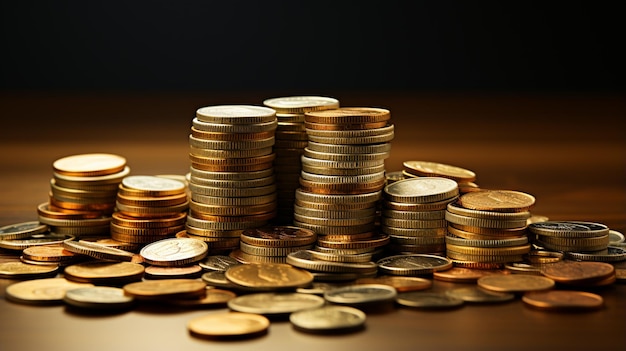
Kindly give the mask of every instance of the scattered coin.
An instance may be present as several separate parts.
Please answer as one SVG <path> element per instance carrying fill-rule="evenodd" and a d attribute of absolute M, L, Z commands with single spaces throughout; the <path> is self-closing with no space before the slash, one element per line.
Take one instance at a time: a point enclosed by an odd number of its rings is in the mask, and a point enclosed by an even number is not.
<path fill-rule="evenodd" d="M 320 307 L 324 304 L 324 298 L 313 294 L 293 293 L 286 293 L 269 292 L 267 293 L 257 293 L 242 295 L 228 301 L 228 307 L 232 310 L 239 312 L 254 313 L 267 316 L 280 316 L 301 310 Z"/>
<path fill-rule="evenodd" d="M 188 322 L 187 327 L 192 336 L 211 339 L 253 337 L 265 334 L 270 325 L 270 321 L 265 317 L 257 314 L 236 312 L 211 314 L 194 318 Z"/>
<path fill-rule="evenodd" d="M 65 303 L 71 306 L 85 309 L 104 310 L 118 310 L 132 307 L 134 302 L 134 298 L 130 296 L 125 295 L 123 289 L 114 287 L 100 286 L 93 287 L 77 288 L 75 289 L 67 290 L 63 299 Z"/>
<path fill-rule="evenodd" d="M 114 285 L 118 285 L 141 280 L 144 273 L 144 268 L 141 264 L 128 262 L 84 262 L 66 267 L 64 271 L 64 276 L 69 280 L 77 282 L 83 282 L 92 283 L 98 285 L 109 284 Z"/>
<path fill-rule="evenodd" d="M 498 274 L 507 274 L 507 272 L 502 270 L 495 270 L 475 269 L 459 267 L 453 267 L 449 269 L 442 271 L 438 271 L 433 273 L 433 278 L 437 280 L 444 281 L 459 283 L 475 283 L 480 278 L 484 276 Z"/>
<path fill-rule="evenodd" d="M 247 264 L 230 267 L 225 273 L 226 278 L 238 285 L 261 290 L 266 290 L 295 288 L 308 285 L 313 281 L 313 277 L 310 272 L 292 266 L 288 264 L 278 263 L 259 263 L 255 264 Z"/>
<path fill-rule="evenodd" d="M 236 297 L 235 293 L 231 291 L 212 288 L 206 289 L 206 295 L 196 299 L 170 299 L 164 300 L 165 303 L 179 307 L 198 309 L 201 308 L 214 308 L 225 307 L 228 301 Z"/>
<path fill-rule="evenodd" d="M 552 279 L 543 276 L 520 274 L 513 274 L 509 275 L 495 275 L 485 276 L 478 279 L 477 283 L 479 287 L 492 291 L 503 292 L 517 293 L 531 291 L 545 290 L 553 288 L 555 283 Z"/>
<path fill-rule="evenodd" d="M 383 258 L 378 261 L 377 262 L 380 272 L 393 275 L 401 275 L 408 276 L 430 274 L 434 272 L 446 270 L 452 267 L 452 261 L 445 257 L 436 255 L 422 254 L 414 254 L 412 255 L 396 255 Z"/>
<path fill-rule="evenodd" d="M 510 301 L 516 297 L 513 293 L 492 291 L 481 288 L 477 286 L 470 286 L 466 287 L 454 288 L 446 291 L 446 295 L 458 298 L 469 303 L 496 303 Z"/>
<path fill-rule="evenodd" d="M 48 230 L 48 226 L 37 221 L 30 221 L 26 222 L 8 225 L 0 227 L 0 240 L 7 240 L 22 239 L 30 237 L 31 235 L 45 232 Z"/>
<path fill-rule="evenodd" d="M 593 293 L 587 292 L 567 290 L 550 290 L 546 291 L 528 292 L 523 295 L 522 300 L 527 306 L 542 310 L 557 311 L 572 311 L 595 310 L 602 308 L 604 304 L 602 296 Z"/>
<path fill-rule="evenodd" d="M 434 292 L 416 291 L 414 292 L 404 292 L 399 294 L 396 298 L 396 303 L 402 306 L 424 309 L 448 309 L 461 307 L 464 303 L 464 300 L 456 297 L 447 295 L 443 292 Z"/>
<path fill-rule="evenodd" d="M 476 174 L 472 171 L 463 168 L 436 162 L 422 161 L 407 161 L 403 163 L 405 171 L 420 177 L 434 177 L 432 176 L 449 178 L 458 182 L 473 182 L 476 178 Z"/>
<path fill-rule="evenodd" d="M 588 262 L 584 261 L 580 262 L 572 261 L 561 261 L 556 263 L 546 265 L 542 267 L 541 272 L 544 276 L 554 280 L 558 283 L 572 285 L 584 284 L 601 281 L 615 275 L 615 267 L 609 263 L 599 262 Z"/>
<path fill-rule="evenodd" d="M 378 276 L 373 278 L 360 278 L 355 281 L 355 284 L 379 284 L 388 285 L 394 287 L 398 293 L 403 292 L 413 291 L 424 290 L 428 289 L 432 287 L 432 281 L 428 279 L 416 277 L 392 276 Z"/>
<path fill-rule="evenodd" d="M 203 241 L 190 238 L 167 238 L 148 244 L 141 249 L 140 254 L 147 263 L 158 266 L 179 266 L 186 265 L 200 261 L 208 254 L 208 245 Z"/>
<path fill-rule="evenodd" d="M 93 287 L 93 284 L 72 282 L 64 278 L 44 278 L 19 282 L 8 286 L 5 291 L 7 300 L 19 303 L 27 304 L 42 305 L 57 304 L 62 302 L 67 290 L 78 288 Z"/>
<path fill-rule="evenodd" d="M 174 279 L 178 278 L 191 279 L 200 277 L 202 273 L 202 268 L 198 265 L 188 265 L 190 266 L 169 267 L 153 266 L 149 266 L 145 268 L 144 273 L 144 279 Z"/>
<path fill-rule="evenodd" d="M 299 330 L 310 332 L 342 332 L 359 330 L 363 327 L 366 320 L 365 313 L 353 307 L 345 306 L 328 305 L 317 308 L 303 310 L 292 313 L 289 317 L 290 322 Z"/>
<path fill-rule="evenodd" d="M 211 255 L 204 258 L 206 259 L 197 263 L 203 268 L 212 271 L 220 271 L 225 272 L 229 268 L 233 266 L 240 265 L 241 263 L 235 259 L 229 256 L 223 255 Z"/>
<path fill-rule="evenodd" d="M 55 264 L 51 265 L 40 265 L 28 264 L 21 262 L 2 262 L 0 265 L 0 278 L 15 279 L 25 279 L 48 278 L 56 276 L 59 270 L 59 266 Z"/>
<path fill-rule="evenodd" d="M 206 283 L 202 281 L 193 279 L 165 279 L 161 280 L 149 280 L 127 284 L 123 286 L 125 294 L 143 300 L 156 300 L 182 298 L 196 298 L 204 296 L 206 292 Z"/>
<path fill-rule="evenodd" d="M 361 285 L 351 285 L 329 290 L 324 292 L 324 299 L 335 304 L 352 305 L 357 305 L 368 304 L 376 302 L 379 303 L 392 301 L 397 297 L 397 292 L 395 288 L 391 286 L 382 284 L 363 284 Z"/>

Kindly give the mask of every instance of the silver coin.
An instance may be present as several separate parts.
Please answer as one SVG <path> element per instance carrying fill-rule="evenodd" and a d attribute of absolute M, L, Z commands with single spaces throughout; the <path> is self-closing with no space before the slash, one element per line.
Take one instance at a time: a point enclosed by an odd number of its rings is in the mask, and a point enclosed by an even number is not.
<path fill-rule="evenodd" d="M 625 242 L 626 238 L 622 233 L 615 230 L 609 230 L 609 245 L 617 244 Z"/>
<path fill-rule="evenodd" d="M 424 254 L 414 254 L 412 255 L 396 255 L 383 258 L 377 261 L 378 267 L 380 272 L 392 275 L 405 275 L 409 276 L 416 275 L 430 274 L 436 271 L 441 271 L 446 270 L 452 267 L 452 261 L 445 257 L 436 255 Z"/>
<path fill-rule="evenodd" d="M 225 272 L 229 268 L 233 266 L 240 265 L 241 263 L 235 259 L 229 256 L 223 255 L 213 255 L 205 258 L 205 260 L 198 263 L 202 268 L 212 271 L 218 271 Z"/>
<path fill-rule="evenodd" d="M 127 188 L 140 190 L 153 191 L 174 191 L 178 190 L 182 192 L 185 188 L 185 184 L 182 182 L 177 180 L 154 176 L 141 176 L 129 176 L 125 177 L 122 181 L 122 185 Z"/>
<path fill-rule="evenodd" d="M 190 238 L 167 238 L 151 243 L 145 246 L 141 249 L 140 254 L 147 263 L 158 266 L 181 266 L 196 262 L 203 259 L 208 254 L 208 245 L 203 241 Z"/>
<path fill-rule="evenodd" d="M 264 315 L 283 315 L 306 309 L 322 307 L 325 303 L 324 298 L 313 294 L 293 293 L 255 293 L 240 296 L 228 301 L 228 307 L 232 310 L 239 312 L 254 313 Z"/>
<path fill-rule="evenodd" d="M 37 221 L 30 221 L 26 222 L 8 225 L 0 227 L 0 240 L 8 240 L 28 238 L 33 234 L 41 233 L 48 230 L 48 226 Z"/>
<path fill-rule="evenodd" d="M 396 299 L 396 303 L 403 306 L 428 309 L 443 309 L 461 307 L 465 301 L 459 298 L 447 295 L 442 292 L 434 292 L 414 291 L 412 292 L 399 293 Z"/>
<path fill-rule="evenodd" d="M 604 250 L 597 252 L 591 252 L 587 253 L 577 252 L 565 252 L 565 257 L 572 260 L 581 261 L 610 262 L 617 262 L 626 260 L 626 249 L 621 247 L 613 246 L 609 246 Z"/>
<path fill-rule="evenodd" d="M 335 289 L 332 289 L 324 292 L 324 297 L 327 301 L 338 304 L 345 304 L 349 305 L 370 303 L 377 302 L 391 301 L 395 299 L 397 295 L 396 289 L 388 285 L 378 284 L 363 284 L 359 285 L 351 285 Z"/>
<path fill-rule="evenodd" d="M 134 302 L 134 298 L 130 296 L 126 296 L 123 289 L 119 288 L 103 286 L 95 286 L 93 287 L 79 288 L 66 291 L 64 298 L 63 297 L 64 302 L 71 306 L 88 309 L 117 309 L 128 308 L 132 306 Z"/>
<path fill-rule="evenodd" d="M 481 288 L 477 286 L 471 286 L 469 287 L 464 287 L 451 289 L 446 291 L 446 295 L 460 299 L 466 302 L 477 303 L 493 303 L 509 301 L 514 299 L 515 295 L 512 293 L 508 293 L 489 291 Z"/>
<path fill-rule="evenodd" d="M 327 331 L 337 331 L 354 330 L 358 329 L 364 325 L 366 320 L 365 313 L 355 308 L 347 306 L 342 306 L 330 305 L 317 308 L 298 311 L 291 314 L 289 318 L 290 322 L 299 330 L 316 332 Z"/>

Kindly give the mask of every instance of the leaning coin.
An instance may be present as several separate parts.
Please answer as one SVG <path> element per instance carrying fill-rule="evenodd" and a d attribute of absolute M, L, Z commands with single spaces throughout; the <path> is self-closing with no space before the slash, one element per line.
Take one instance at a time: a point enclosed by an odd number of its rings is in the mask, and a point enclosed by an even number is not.
<path fill-rule="evenodd" d="M 442 292 L 432 292 L 419 291 L 415 292 L 406 292 L 398 294 L 396 298 L 396 303 L 402 306 L 424 309 L 447 309 L 460 307 L 464 304 L 464 300 L 446 294 Z"/>
<path fill-rule="evenodd" d="M 469 303 L 496 303 L 510 301 L 514 299 L 515 295 L 511 293 L 490 291 L 490 290 L 483 289 L 477 286 L 470 286 L 468 287 L 463 287 L 451 289 L 446 291 L 446 295 L 461 299 L 462 300 Z"/>
<path fill-rule="evenodd" d="M 452 267 L 452 261 L 445 257 L 436 255 L 422 254 L 413 254 L 411 255 L 398 255 L 386 257 L 381 259 L 377 262 L 380 272 L 392 275 L 401 275 L 408 276 L 428 274 L 438 271 L 446 270 Z"/>
<path fill-rule="evenodd" d="M 316 295 L 299 293 L 280 293 L 271 292 L 267 293 L 260 293 L 248 294 L 240 296 L 228 301 L 228 306 L 231 310 L 239 312 L 254 313 L 269 316 L 281 316 L 301 310 L 320 307 L 324 304 L 324 298 Z"/>
<path fill-rule="evenodd" d="M 48 230 L 48 226 L 37 221 L 31 221 L 27 222 L 8 225 L 0 227 L 0 240 L 10 240 L 27 238 L 34 234 L 42 233 Z"/>
<path fill-rule="evenodd" d="M 211 271 L 220 271 L 225 272 L 229 268 L 233 266 L 240 265 L 241 263 L 235 259 L 229 256 L 223 255 L 210 255 L 203 260 L 198 263 L 202 268 Z"/>
<path fill-rule="evenodd" d="M 377 302 L 377 303 L 395 300 L 397 293 L 396 289 L 392 286 L 380 284 L 364 284 L 360 285 L 351 285 L 329 290 L 324 293 L 324 298 L 331 303 L 347 305 L 356 305 L 367 304 Z"/>
<path fill-rule="evenodd" d="M 97 286 L 93 287 L 89 287 L 67 290 L 63 299 L 65 303 L 71 306 L 84 309 L 105 310 L 113 309 L 114 310 L 126 309 L 132 306 L 134 302 L 134 298 L 130 296 L 126 296 L 121 288 L 101 286 Z"/>
<path fill-rule="evenodd" d="M 55 304 L 62 303 L 64 297 L 67 290 L 86 287 L 93 287 L 93 284 L 83 283 L 78 283 L 69 281 L 64 278 L 46 278 L 20 282 L 10 285 L 6 289 L 6 299 L 17 303 L 41 305 Z"/>
<path fill-rule="evenodd" d="M 485 276 L 478 279 L 477 283 L 479 287 L 492 291 L 516 293 L 545 290 L 553 288 L 555 284 L 554 280 L 542 276 L 522 274 L 513 274 L 509 275 L 497 275 Z"/>
<path fill-rule="evenodd" d="M 179 266 L 191 264 L 203 259 L 208 254 L 208 245 L 203 241 L 190 238 L 167 238 L 151 243 L 145 246 L 141 249 L 140 254 L 147 263 L 157 266 Z"/>
<path fill-rule="evenodd" d="M 565 290 L 551 290 L 547 291 L 541 291 L 524 293 L 522 300 L 527 306 L 542 310 L 557 311 L 571 311 L 594 310 L 602 308 L 604 304 L 602 296 L 588 292 Z"/>
<path fill-rule="evenodd" d="M 80 254 L 103 260 L 118 261 L 131 261 L 136 254 L 123 250 L 87 241 L 66 241 L 61 244 L 64 249 L 73 253 Z"/>
<path fill-rule="evenodd" d="M 309 332 L 342 332 L 355 331 L 360 329 L 364 326 L 366 319 L 365 313 L 353 307 L 345 306 L 330 305 L 317 308 L 298 311 L 291 314 L 289 319 L 293 326 L 298 330 Z"/>
<path fill-rule="evenodd" d="M 206 283 L 202 281 L 193 279 L 164 279 L 162 280 L 150 280 L 132 283 L 128 284 L 123 287 L 125 294 L 143 300 L 153 300 L 177 298 L 195 298 L 203 296 L 206 292 Z"/>
<path fill-rule="evenodd" d="M 48 278 L 56 276 L 56 275 L 59 270 L 59 266 L 55 264 L 51 265 L 40 265 L 28 264 L 21 262 L 4 262 L 0 264 L 0 278 L 15 279 L 25 279 Z"/>
<path fill-rule="evenodd" d="M 60 244 L 66 241 L 74 240 L 75 237 L 71 235 L 60 234 L 48 232 L 43 233 L 33 234 L 28 237 L 23 239 L 7 240 L 0 240 L 0 248 L 12 250 L 17 250 L 21 251 L 27 248 L 35 246 L 47 245 Z"/>
<path fill-rule="evenodd" d="M 259 336 L 265 334 L 271 322 L 265 317 L 257 314 L 234 312 L 227 313 L 211 314 L 194 318 L 188 322 L 187 327 L 191 335 L 198 337 L 214 339 L 227 338 L 237 338 Z"/>

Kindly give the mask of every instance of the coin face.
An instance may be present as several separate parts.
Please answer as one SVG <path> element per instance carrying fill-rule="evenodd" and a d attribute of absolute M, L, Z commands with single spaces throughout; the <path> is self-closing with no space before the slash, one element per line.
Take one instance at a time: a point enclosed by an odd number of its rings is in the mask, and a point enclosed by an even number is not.
<path fill-rule="evenodd" d="M 242 295 L 228 301 L 228 307 L 232 310 L 239 312 L 254 313 L 265 315 L 282 315 L 306 309 L 321 307 L 324 303 L 324 298 L 316 295 L 299 293 L 280 293 L 272 292 L 270 293 L 257 293 Z"/>
<path fill-rule="evenodd" d="M 117 155 L 101 153 L 94 153 L 92 154 L 84 154 L 68 156 L 57 160 L 53 163 L 53 168 L 55 172 L 63 175 L 74 176 L 82 176 L 86 177 L 91 176 L 103 176 L 119 172 L 123 170 L 126 164 L 126 158 Z"/>
<path fill-rule="evenodd" d="M 80 283 L 69 281 L 64 278 L 47 278 L 43 279 L 38 279 L 15 283 L 6 287 L 6 298 L 11 301 L 19 303 L 30 304 L 56 304 L 62 302 L 67 290 L 78 288 L 93 287 L 93 284 L 84 283 Z"/>
<path fill-rule="evenodd" d="M 600 262 L 589 262 L 562 261 L 550 264 L 542 267 L 541 272 L 545 276 L 552 279 L 556 282 L 570 284 L 583 283 L 602 280 L 613 275 L 615 270 L 614 266 L 608 263 Z"/>
<path fill-rule="evenodd" d="M 299 330 L 308 331 L 333 331 L 354 330 L 363 326 L 366 320 L 366 315 L 358 309 L 347 306 L 342 306 L 331 305 L 294 312 L 289 317 L 290 322 Z"/>
<path fill-rule="evenodd" d="M 361 304 L 394 300 L 397 295 L 396 289 L 392 286 L 380 284 L 364 284 L 360 285 L 351 285 L 329 290 L 324 292 L 324 299 L 330 302 L 338 304 L 356 305 Z"/>
<path fill-rule="evenodd" d="M 202 268 L 213 271 L 218 271 L 225 272 L 229 268 L 233 266 L 240 265 L 241 263 L 235 259 L 229 256 L 221 255 L 210 255 L 212 256 L 207 256 L 205 260 L 198 263 Z"/>
<path fill-rule="evenodd" d="M 538 309 L 556 311 L 570 311 L 593 310 L 599 309 L 603 307 L 604 303 L 602 296 L 588 292 L 565 290 L 550 290 L 548 291 L 528 292 L 522 297 L 522 301 L 528 306 Z"/>
<path fill-rule="evenodd" d="M 118 309 L 130 307 L 133 305 L 134 299 L 133 297 L 125 295 L 123 289 L 114 287 L 100 286 L 95 286 L 93 287 L 77 288 L 75 289 L 67 290 L 63 300 L 69 305 L 76 307 L 88 309 Z"/>
<path fill-rule="evenodd" d="M 512 293 L 504 292 L 499 292 L 483 289 L 477 286 L 471 286 L 465 287 L 451 289 L 446 291 L 446 295 L 458 298 L 466 302 L 477 303 L 493 303 L 509 301 L 513 300 L 516 296 Z"/>
<path fill-rule="evenodd" d="M 492 291 L 501 292 L 512 292 L 510 293 L 533 291 L 545 290 L 553 288 L 555 283 L 552 279 L 542 276 L 522 274 L 512 274 L 510 275 L 494 275 L 482 277 L 478 279 L 477 283 L 479 287 Z"/>
<path fill-rule="evenodd" d="M 425 177 L 434 176 L 443 177 L 452 179 L 458 182 L 473 182 L 476 178 L 476 174 L 469 170 L 463 168 L 435 162 L 423 161 L 407 161 L 403 163 L 404 169 L 413 174 L 420 176 L 427 176 Z"/>
<path fill-rule="evenodd" d="M 236 312 L 229 312 L 227 313 L 210 314 L 194 318 L 188 322 L 187 327 L 191 334 L 197 337 L 214 338 L 248 337 L 265 334 L 270 325 L 270 321 L 266 317 L 256 314 Z"/>
<path fill-rule="evenodd" d="M 202 260 L 208 254 L 208 245 L 203 241 L 190 238 L 168 238 L 151 243 L 145 246 L 141 249 L 140 254 L 147 263 L 158 266 L 168 266 L 185 265 Z"/>
<path fill-rule="evenodd" d="M 74 281 L 100 280 L 115 279 L 140 279 L 144 272 L 144 268 L 141 264 L 128 262 L 87 262 L 85 263 L 75 264 L 65 268 L 64 272 L 67 277 Z"/>
<path fill-rule="evenodd" d="M 300 287 L 308 285 L 313 281 L 313 277 L 311 273 L 305 270 L 294 267 L 290 264 L 276 263 L 260 263 L 256 264 L 247 264 L 235 266 L 228 269 L 225 273 L 226 278 L 238 285 L 260 289 L 279 289 Z"/>
<path fill-rule="evenodd" d="M 141 176 L 129 176 L 125 177 L 122 181 L 122 186 L 132 189 L 150 191 L 178 191 L 182 192 L 185 188 L 185 183 L 178 180 L 155 176 Z"/>
<path fill-rule="evenodd" d="M 30 221 L 26 222 L 8 225 L 0 227 L 0 240 L 10 240 L 27 238 L 34 234 L 40 233 L 44 232 L 48 230 L 48 226 L 37 221 Z"/>
<path fill-rule="evenodd" d="M 416 308 L 431 309 L 443 309 L 456 308 L 461 306 L 464 304 L 464 300 L 453 296 L 450 296 L 442 292 L 428 292 L 421 291 L 417 292 L 406 292 L 398 294 L 396 301 L 399 305 Z"/>
<path fill-rule="evenodd" d="M 412 178 L 396 181 L 384 188 L 384 192 L 385 196 L 389 201 L 405 203 L 427 203 L 440 201 L 451 198 L 458 195 L 458 186 L 456 182 L 447 178 L 435 177 L 422 177 L 418 178 Z"/>
<path fill-rule="evenodd" d="M 445 257 L 436 255 L 422 254 L 414 254 L 412 255 L 399 255 L 391 256 L 380 259 L 377 263 L 380 271 L 388 274 L 397 275 L 412 275 L 429 274 L 438 271 L 446 270 L 452 267 L 452 261 Z"/>
<path fill-rule="evenodd" d="M 517 212 L 526 211 L 535 204 L 535 198 L 531 195 L 522 192 L 509 190 L 482 190 L 480 191 L 467 193 L 461 196 L 458 201 L 460 205 L 468 209 L 492 211 L 511 212 Z"/>

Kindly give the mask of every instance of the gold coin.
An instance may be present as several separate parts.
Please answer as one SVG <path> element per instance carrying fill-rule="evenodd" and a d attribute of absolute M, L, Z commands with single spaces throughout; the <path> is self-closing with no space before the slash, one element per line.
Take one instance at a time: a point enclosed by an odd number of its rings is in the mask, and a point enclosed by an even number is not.
<path fill-rule="evenodd" d="M 508 272 L 503 270 L 495 270 L 477 269 L 458 267 L 453 267 L 447 270 L 435 272 L 433 274 L 433 278 L 437 280 L 444 281 L 459 283 L 476 283 L 478 279 L 484 276 L 498 274 L 508 274 Z"/>
<path fill-rule="evenodd" d="M 369 123 L 387 121 L 390 119 L 390 114 L 389 110 L 378 108 L 358 107 L 344 108 L 340 108 L 331 110 L 319 111 L 312 111 L 305 113 L 305 122 L 332 124 L 341 123 Z"/>
<path fill-rule="evenodd" d="M 154 300 L 180 298 L 197 298 L 206 295 L 206 283 L 200 280 L 194 279 L 162 279 L 160 280 L 148 280 L 126 284 L 123 287 L 125 294 L 141 300 Z"/>
<path fill-rule="evenodd" d="M 206 131 L 200 130 L 192 126 L 191 131 L 191 135 L 199 139 L 216 140 L 241 141 L 239 140 L 255 140 L 268 138 L 274 135 L 274 131 L 270 131 L 250 133 L 238 133 L 216 132 Z"/>
<path fill-rule="evenodd" d="M 310 137 L 327 138 L 339 138 L 339 140 L 347 138 L 373 138 L 386 136 L 394 133 L 395 128 L 393 124 L 379 128 L 369 129 L 341 130 L 327 130 L 311 129 L 307 129 L 306 133 L 309 137 L 309 140 L 316 141 L 315 138 Z M 337 141 L 329 144 L 344 144 Z M 361 144 L 366 144 L 364 143 L 358 143 Z"/>
<path fill-rule="evenodd" d="M 422 177 L 442 177 L 451 179 L 460 182 L 473 182 L 476 178 L 476 174 L 470 170 L 437 162 L 421 161 L 405 161 L 403 164 L 404 170 L 415 175 Z"/>
<path fill-rule="evenodd" d="M 71 219 L 75 220 L 86 219 L 91 219 L 96 218 L 102 216 L 101 212 L 93 211 L 86 211 L 64 210 L 61 211 L 56 208 L 50 208 L 49 202 L 45 202 L 37 205 L 37 210 L 38 216 L 43 217 L 54 219 Z"/>
<path fill-rule="evenodd" d="M 236 297 L 236 294 L 230 291 L 215 288 L 211 288 L 206 290 L 205 296 L 199 298 L 193 299 L 169 299 L 164 301 L 165 303 L 179 307 L 198 309 L 199 308 L 206 308 L 225 307 L 228 301 L 229 301 Z"/>
<path fill-rule="evenodd" d="M 542 310 L 559 311 L 569 311 L 594 310 L 602 308 L 604 304 L 603 296 L 588 292 L 565 290 L 551 290 L 547 291 L 538 291 L 525 293 L 521 300 L 528 306 Z"/>
<path fill-rule="evenodd" d="M 234 283 L 245 287 L 263 290 L 294 288 L 309 285 L 313 280 L 313 276 L 307 271 L 292 266 L 288 264 L 276 263 L 262 263 L 258 264 L 248 264 L 231 267 L 225 273 L 226 278 Z"/>
<path fill-rule="evenodd" d="M 59 270 L 59 266 L 55 264 L 51 265 L 37 265 L 24 263 L 19 261 L 17 262 L 4 262 L 0 263 L 0 278 L 15 279 L 30 279 L 52 277 L 56 276 L 56 275 Z"/>
<path fill-rule="evenodd" d="M 198 278 L 202 273 L 202 268 L 198 265 L 191 265 L 187 266 L 172 267 L 154 266 L 149 266 L 145 268 L 144 275 L 144 279 L 184 279 L 191 278 L 189 279 Z"/>
<path fill-rule="evenodd" d="M 4 240 L 0 240 L 0 248 L 12 250 L 17 250 L 21 251 L 29 247 L 45 245 L 60 244 L 66 241 L 73 240 L 76 238 L 71 235 L 52 233 L 51 231 L 46 233 L 34 234 L 27 238 L 22 239 Z"/>
<path fill-rule="evenodd" d="M 454 214 L 467 217 L 471 217 L 491 220 L 502 221 L 526 221 L 526 225 L 528 223 L 527 221 L 531 216 L 530 212 L 526 211 L 518 212 L 500 212 L 481 210 L 474 210 L 465 208 L 460 206 L 457 203 L 453 202 L 447 205 L 447 211 Z M 515 227 L 521 227 L 525 225 L 520 225 Z"/>
<path fill-rule="evenodd" d="M 92 257 L 97 259 L 115 261 L 131 261 L 134 255 L 133 253 L 119 249 L 85 241 L 66 241 L 62 243 L 63 248 L 71 252 Z"/>
<path fill-rule="evenodd" d="M 286 97 L 271 98 L 263 101 L 264 105 L 276 110 L 277 114 L 302 114 L 306 112 L 334 109 L 339 108 L 339 101 L 334 98 L 318 96 L 290 96 Z"/>
<path fill-rule="evenodd" d="M 383 122 L 360 123 L 344 123 L 346 124 L 339 123 L 335 123 L 329 124 L 319 123 L 305 122 L 304 125 L 306 129 L 317 130 L 326 130 L 335 131 L 350 130 L 354 130 L 375 129 L 384 127 L 387 125 L 387 121 L 381 121 Z"/>
<path fill-rule="evenodd" d="M 526 219 L 498 219 L 480 218 L 461 215 L 448 211 L 447 211 L 445 215 L 446 220 L 451 223 L 468 226 L 477 227 L 500 229 L 511 229 L 522 228 L 526 227 Z"/>
<path fill-rule="evenodd" d="M 446 244 L 446 250 L 453 251 L 459 253 L 471 255 L 477 255 L 486 256 L 491 255 L 498 256 L 515 255 L 519 255 L 528 254 L 532 245 L 528 244 L 516 246 L 500 247 L 482 247 L 466 246 L 450 244 Z"/>
<path fill-rule="evenodd" d="M 391 286 L 395 288 L 397 292 L 401 292 L 416 291 L 430 289 L 432 286 L 432 281 L 428 279 L 416 277 L 390 276 L 379 276 L 372 278 L 360 278 L 355 281 L 356 284 L 380 284 L 387 285 Z"/>
<path fill-rule="evenodd" d="M 191 334 L 197 337 L 208 338 L 222 338 L 245 337 L 259 336 L 265 334 L 271 322 L 264 316 L 258 314 L 235 312 L 223 313 L 213 314 L 197 317 L 188 322 L 187 327 Z"/>
<path fill-rule="evenodd" d="M 131 206 L 144 207 L 163 207 L 174 206 L 182 204 L 187 202 L 188 198 L 186 193 L 181 193 L 176 195 L 166 196 L 153 197 L 143 196 L 129 196 L 118 193 L 116 200 L 119 203 Z"/>
<path fill-rule="evenodd" d="M 19 303 L 44 305 L 47 304 L 57 304 L 62 302 L 67 290 L 89 287 L 93 287 L 93 284 L 79 283 L 69 281 L 64 278 L 44 278 L 15 283 L 8 286 L 5 291 L 7 300 Z"/>
<path fill-rule="evenodd" d="M 60 245 L 47 245 L 43 246 L 36 246 L 27 248 L 23 250 L 22 255 L 29 260 L 40 261 L 53 262 L 70 261 L 76 258 L 76 254 L 72 252 L 66 250 Z"/>
<path fill-rule="evenodd" d="M 128 262 L 86 262 L 65 267 L 64 274 L 67 279 L 78 282 L 100 283 L 118 283 L 141 280 L 144 272 L 144 268 L 141 264 Z"/>
<path fill-rule="evenodd" d="M 252 133 L 274 131 L 277 126 L 277 120 L 275 119 L 267 122 L 259 123 L 234 124 L 230 123 L 211 123 L 202 121 L 196 117 L 192 121 L 192 126 L 197 129 L 202 131 L 222 133 Z"/>
<path fill-rule="evenodd" d="M 387 133 L 378 135 L 358 136 L 343 136 L 339 135 L 331 136 L 320 136 L 316 135 L 308 134 L 309 142 L 311 141 L 325 144 L 348 145 L 358 145 L 375 144 L 391 142 L 394 138 L 394 132 L 392 131 Z M 301 147 L 306 147 L 306 144 Z M 343 133 L 349 135 L 349 133 Z"/>
<path fill-rule="evenodd" d="M 310 150 L 320 152 L 340 154 L 356 154 L 379 153 L 390 152 L 392 144 L 388 143 L 365 145 L 345 145 L 325 144 L 309 141 L 306 147 Z"/>
<path fill-rule="evenodd" d="M 460 197 L 458 201 L 461 206 L 469 209 L 502 212 L 520 212 L 527 211 L 535 204 L 535 198 L 528 194 L 522 192 L 509 190 L 482 190 L 482 191 L 466 193 Z"/>
<path fill-rule="evenodd" d="M 535 275 L 517 274 L 513 274 L 511 275 L 491 275 L 482 277 L 477 280 L 477 283 L 479 287 L 492 291 L 517 293 L 522 292 L 546 290 L 554 287 L 555 281 L 549 278 Z"/>
<path fill-rule="evenodd" d="M 126 215 L 120 212 L 116 212 L 112 214 L 111 224 L 123 227 L 140 228 L 167 228 L 181 225 L 185 223 L 186 217 L 186 213 L 182 212 L 171 216 L 152 218 L 138 218 Z"/>
<path fill-rule="evenodd" d="M 218 105 L 199 108 L 196 112 L 196 117 L 201 121 L 211 123 L 238 124 L 250 124 L 271 122 L 276 119 L 276 111 L 270 108 L 258 106 L 246 105 Z"/>
<path fill-rule="evenodd" d="M 92 154 L 85 154 L 68 156 L 57 160 L 53 163 L 53 169 L 55 173 L 67 176 L 87 177 L 98 176 L 104 176 L 114 174 L 123 171 L 126 164 L 126 158 L 117 155 L 101 153 L 94 153 Z"/>

